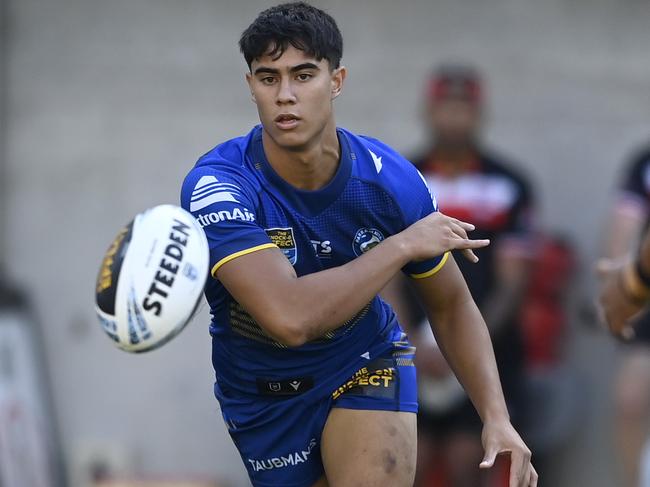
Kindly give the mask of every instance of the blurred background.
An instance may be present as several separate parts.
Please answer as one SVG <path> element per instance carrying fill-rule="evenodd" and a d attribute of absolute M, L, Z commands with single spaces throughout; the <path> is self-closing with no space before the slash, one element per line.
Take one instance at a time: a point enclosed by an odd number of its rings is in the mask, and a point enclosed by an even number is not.
<path fill-rule="evenodd" d="M 5 485 L 12 487 L 56 485 L 87 486 L 108 476 L 146 481 L 153 485 L 248 486 L 243 465 L 228 437 L 213 395 L 207 309 L 174 341 L 151 354 L 131 355 L 118 351 L 102 333 L 94 315 L 94 282 L 101 258 L 117 230 L 140 210 L 161 203 L 178 203 L 180 183 L 197 158 L 219 142 L 247 131 L 258 119 L 243 78 L 247 67 L 235 43 L 259 11 L 277 2 L 260 1 L 232 2 L 213 0 L 0 0 L 0 340 L 0 478 L 33 479 Z M 615 187 L 628 155 L 650 138 L 650 3 L 644 0 L 406 0 L 314 0 L 338 21 L 345 43 L 343 61 L 350 71 L 345 91 L 336 103 L 338 125 L 379 138 L 407 154 L 425 144 L 427 134 L 421 111 L 425 81 L 434 65 L 456 59 L 476 65 L 484 75 L 487 104 L 485 139 L 516 159 L 535 188 L 540 229 L 571 241 L 578 266 L 567 295 L 566 328 L 562 340 L 562 359 L 573 380 L 566 407 L 577 410 L 553 451 L 549 486 L 617 486 L 611 426 L 613 373 L 621 354 L 620 347 L 597 326 L 589 305 L 597 287 L 591 266 L 602 251 Z"/>

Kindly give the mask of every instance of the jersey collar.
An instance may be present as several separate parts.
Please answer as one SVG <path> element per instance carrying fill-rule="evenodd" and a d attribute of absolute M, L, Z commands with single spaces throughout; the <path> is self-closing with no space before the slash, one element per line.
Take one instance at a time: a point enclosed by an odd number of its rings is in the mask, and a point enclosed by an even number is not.
<path fill-rule="evenodd" d="M 249 153 L 255 166 L 260 165 L 265 179 L 270 183 L 267 187 L 291 205 L 294 210 L 306 216 L 314 216 L 320 213 L 332 204 L 342 193 L 350 177 L 352 170 L 352 160 L 349 142 L 344 132 L 337 128 L 337 134 L 340 146 L 340 161 L 338 169 L 330 182 L 322 188 L 314 191 L 302 190 L 293 186 L 279 176 L 270 164 L 263 150 L 262 135 L 262 129 L 261 125 L 256 128 L 252 138 Z"/>

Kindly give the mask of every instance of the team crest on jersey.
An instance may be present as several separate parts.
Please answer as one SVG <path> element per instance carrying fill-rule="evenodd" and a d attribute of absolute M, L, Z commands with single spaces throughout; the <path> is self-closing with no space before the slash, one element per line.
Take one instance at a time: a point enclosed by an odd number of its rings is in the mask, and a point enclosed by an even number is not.
<path fill-rule="evenodd" d="M 384 235 L 378 230 L 374 228 L 362 228 L 357 231 L 353 240 L 353 248 L 355 255 L 359 256 L 372 248 L 384 240 Z"/>
<path fill-rule="evenodd" d="M 281 249 L 293 266 L 297 260 L 297 248 L 292 226 L 287 228 L 270 228 L 265 230 L 272 242 L 274 244 Z"/>

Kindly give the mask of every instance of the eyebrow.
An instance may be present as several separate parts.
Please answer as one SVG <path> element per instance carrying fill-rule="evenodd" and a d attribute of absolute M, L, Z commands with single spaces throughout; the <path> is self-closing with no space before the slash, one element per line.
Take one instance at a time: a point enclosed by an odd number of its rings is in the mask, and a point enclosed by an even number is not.
<path fill-rule="evenodd" d="M 320 68 L 315 64 L 310 62 L 306 62 L 292 67 L 289 70 L 290 73 L 293 73 L 307 69 L 319 70 Z M 256 75 L 265 73 L 270 74 L 279 74 L 280 70 L 276 68 L 273 68 L 261 66 L 254 71 L 255 76 Z"/>

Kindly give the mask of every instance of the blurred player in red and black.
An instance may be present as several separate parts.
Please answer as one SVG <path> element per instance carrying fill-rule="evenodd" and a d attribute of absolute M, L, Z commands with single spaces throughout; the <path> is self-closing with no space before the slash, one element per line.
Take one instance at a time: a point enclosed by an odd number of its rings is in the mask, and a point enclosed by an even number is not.
<path fill-rule="evenodd" d="M 609 323 L 613 334 L 627 336 L 627 346 L 616 378 L 615 389 L 615 416 L 614 421 L 618 458 L 622 471 L 624 486 L 650 485 L 650 479 L 640 480 L 640 471 L 650 469 L 650 465 L 642 465 L 642 452 L 650 431 L 650 311 L 646 311 L 627 323 L 616 315 L 617 308 L 610 301 L 619 298 L 612 293 L 618 289 L 625 295 L 624 283 L 616 277 L 619 269 L 633 256 L 638 255 L 642 232 L 650 226 L 650 146 L 646 146 L 630 160 L 616 199 L 609 226 L 606 254 L 609 260 L 600 261 L 599 265 L 605 288 L 611 295 L 604 294 L 605 310 L 610 312 Z M 622 322 L 629 326 L 622 327 Z"/>
<path fill-rule="evenodd" d="M 421 172 L 438 200 L 442 213 L 475 223 L 474 238 L 488 238 L 493 244 L 479 253 L 480 261 L 473 266 L 460 265 L 470 290 L 484 317 L 490 331 L 503 387 L 513 421 L 519 421 L 523 414 L 522 387 L 524 360 L 522 338 L 517 319 L 527 286 L 534 249 L 531 221 L 531 192 L 528 182 L 513 170 L 503 158 L 485 149 L 479 139 L 484 113 L 484 91 L 479 73 L 472 66 L 446 65 L 436 70 L 427 83 L 426 122 L 430 129 L 431 143 L 424 152 L 411 159 Z M 405 323 L 411 324 L 410 336 L 418 347 L 417 359 L 420 385 L 418 486 L 470 487 L 495 485 L 476 468 L 481 460 L 481 422 L 472 405 L 454 379 L 427 326 L 423 314 L 404 304 L 410 301 L 404 287 L 394 285 L 385 291 L 386 297 L 391 300 Z"/>

